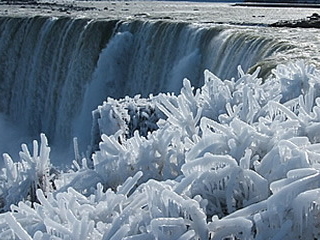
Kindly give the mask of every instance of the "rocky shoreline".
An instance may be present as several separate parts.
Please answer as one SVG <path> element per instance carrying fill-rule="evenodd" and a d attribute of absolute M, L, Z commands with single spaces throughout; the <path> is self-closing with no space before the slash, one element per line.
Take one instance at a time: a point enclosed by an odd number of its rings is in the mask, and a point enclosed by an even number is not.
<path fill-rule="evenodd" d="M 304 19 L 295 20 L 281 21 L 275 22 L 277 23 L 270 24 L 271 27 L 280 27 L 303 28 L 320 28 L 320 15 L 317 13 L 313 13 L 312 15 L 307 17 Z"/>

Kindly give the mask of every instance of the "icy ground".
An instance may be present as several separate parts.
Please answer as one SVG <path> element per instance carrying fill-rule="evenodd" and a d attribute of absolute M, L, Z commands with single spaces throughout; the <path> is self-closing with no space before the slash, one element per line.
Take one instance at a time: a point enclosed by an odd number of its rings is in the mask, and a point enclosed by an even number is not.
<path fill-rule="evenodd" d="M 235 6 L 231 3 L 194 2 L 154 1 L 83 1 L 70 1 L 51 1 L 25 2 L 13 1 L 9 2 L 5 1 L 0 2 L 0 15 L 13 17 L 30 16 L 53 16 L 78 17 L 125 20 L 132 19 L 165 20 L 180 21 L 195 23 L 228 23 L 250 25 L 260 25 L 269 24 L 283 20 L 288 20 L 301 19 L 312 15 L 318 9 L 308 8 L 279 8 Z"/>
<path fill-rule="evenodd" d="M 32 149 L 22 146 L 20 161 L 14 163 L 9 155 L 4 154 L 5 166 L 1 173 L 0 200 L 2 213 L 0 217 L 0 239 L 206 239 L 318 239 L 320 235 L 320 97 L 320 71 L 300 61 L 284 65 L 278 65 L 269 79 L 258 79 L 258 70 L 251 75 L 245 74 L 239 66 L 239 78 L 223 81 L 205 70 L 205 84 L 199 89 L 192 89 L 189 80 L 185 79 L 180 94 L 176 96 L 164 93 L 144 99 L 138 96 L 119 100 L 109 99 L 94 111 L 97 145 L 90 159 L 81 158 L 75 139 L 75 152 L 74 169 L 67 172 L 60 172 L 50 164 L 50 148 L 44 133 L 39 143 L 35 141 Z"/>

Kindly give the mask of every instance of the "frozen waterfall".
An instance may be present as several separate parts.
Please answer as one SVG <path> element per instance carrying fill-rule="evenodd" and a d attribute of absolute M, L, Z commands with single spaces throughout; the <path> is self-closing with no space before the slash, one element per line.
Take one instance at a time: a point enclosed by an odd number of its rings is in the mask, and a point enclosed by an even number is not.
<path fill-rule="evenodd" d="M 267 37 L 262 32 L 267 28 L 224 25 L 198 25 L 179 22 L 151 21 L 111 21 L 80 18 L 54 18 L 40 17 L 24 18 L 2 17 L 0 21 L 0 146 L 8 145 L 23 134 L 40 139 L 23 143 L 17 158 L 8 153 L 3 153 L 3 165 L 0 169 L 0 239 L 160 239 L 211 239 L 319 239 L 320 233 L 320 70 L 314 65 L 302 60 L 300 54 L 304 49 Z M 280 62 L 292 53 L 299 57 L 299 61 Z M 71 157 L 64 153 L 73 145 L 75 152 Z M 60 157 L 55 156 L 54 151 L 59 151 Z M 85 150 L 91 155 L 82 155 Z"/>
<path fill-rule="evenodd" d="M 120 98 L 129 95 L 141 94 L 145 96 L 162 92 L 179 92 L 182 86 L 182 78 L 189 78 L 196 87 L 203 85 L 203 70 L 208 69 L 223 79 L 237 76 L 237 67 L 240 63 L 245 71 L 266 59 L 278 52 L 290 48 L 290 46 L 272 39 L 247 33 L 244 29 L 239 29 L 223 26 L 206 26 L 160 21 L 111 21 L 84 19 L 36 17 L 28 18 L 12 18 L 1 17 L 0 22 L 0 80 L 1 84 L 0 97 L 0 111 L 11 121 L 27 131 L 30 136 L 35 137 L 44 132 L 53 144 L 63 146 L 71 144 L 73 136 L 78 137 L 82 150 L 90 141 L 92 111 L 108 97 Z"/>

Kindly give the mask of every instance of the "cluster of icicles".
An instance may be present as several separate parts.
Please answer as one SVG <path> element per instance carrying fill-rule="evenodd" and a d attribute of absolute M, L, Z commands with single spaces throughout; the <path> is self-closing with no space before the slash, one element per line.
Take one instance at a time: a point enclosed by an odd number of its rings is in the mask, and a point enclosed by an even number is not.
<path fill-rule="evenodd" d="M 0 176 L 0 205 L 3 212 L 0 216 L 0 239 L 140 239 L 171 239 L 314 239 L 320 236 L 320 72 L 311 65 L 300 61 L 284 65 L 278 65 L 269 78 L 263 80 L 258 77 L 259 68 L 253 75 L 245 74 L 239 67 L 239 78 L 223 81 L 205 70 L 205 83 L 201 89 L 193 89 L 186 78 L 179 95 L 161 94 L 147 98 L 136 97 L 119 100 L 109 99 L 93 112 L 93 153 L 91 158 L 81 158 L 77 150 L 73 169 L 66 172 L 60 172 L 50 165 L 50 150 L 45 135 L 41 135 L 41 142 L 34 141 L 32 152 L 23 144 L 19 162 L 13 162 L 9 155 L 4 154 L 5 166 Z"/>

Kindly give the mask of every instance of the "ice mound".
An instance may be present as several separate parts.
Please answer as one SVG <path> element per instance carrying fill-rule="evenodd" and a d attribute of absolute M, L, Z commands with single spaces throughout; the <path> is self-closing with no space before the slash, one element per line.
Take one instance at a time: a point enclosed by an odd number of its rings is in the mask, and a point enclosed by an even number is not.
<path fill-rule="evenodd" d="M 31 152 L 23 144 L 20 161 L 14 162 L 9 155 L 4 154 L 5 166 L 0 175 L 0 205 L 2 212 L 0 219 L 0 239 L 166 239 L 298 239 L 302 238 L 315 239 L 320 237 L 320 169 L 319 165 L 320 157 L 320 71 L 302 61 L 282 65 L 278 65 L 267 80 L 258 78 L 259 69 L 251 75 L 243 72 L 239 66 L 239 78 L 223 81 L 208 71 L 205 71 L 205 82 L 202 88 L 193 90 L 188 79 L 183 80 L 183 87 L 179 95 L 165 94 L 143 98 L 139 96 L 119 100 L 109 99 L 93 112 L 91 158 L 80 157 L 75 140 L 75 153 L 74 168 L 66 172 L 60 172 L 51 165 L 49 157 L 50 150 L 45 135 L 41 135 L 40 143 L 35 141 Z"/>

